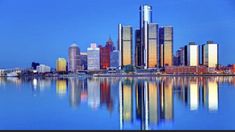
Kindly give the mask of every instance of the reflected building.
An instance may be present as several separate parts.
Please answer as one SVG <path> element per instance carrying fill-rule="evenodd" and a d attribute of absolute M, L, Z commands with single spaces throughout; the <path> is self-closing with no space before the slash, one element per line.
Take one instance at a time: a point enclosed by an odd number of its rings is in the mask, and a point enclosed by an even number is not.
<path fill-rule="evenodd" d="M 132 88 L 133 83 L 132 85 L 132 80 L 127 79 L 123 81 L 120 81 L 119 84 L 119 104 L 120 120 L 120 129 L 123 129 L 124 125 L 124 122 L 129 122 L 129 123 L 133 121 L 133 105 L 132 107 L 133 103 Z"/>
<path fill-rule="evenodd" d="M 158 105 L 159 100 L 158 93 L 157 83 L 153 81 L 151 81 L 147 83 L 148 95 L 148 101 L 149 111 L 148 109 L 149 115 L 149 124 L 157 124 L 158 122 L 159 117 L 158 115 L 159 111 L 158 113 L 159 106 Z M 168 98 L 170 98 L 169 96 Z"/>
<path fill-rule="evenodd" d="M 56 93 L 60 96 L 65 96 L 67 92 L 67 80 L 62 80 L 58 79 L 57 81 L 56 79 Z"/>
<path fill-rule="evenodd" d="M 70 101 L 70 105 L 73 107 L 79 106 L 79 105 L 81 101 L 81 92 L 82 86 L 81 86 L 83 82 L 83 81 L 78 79 L 72 78 L 70 78 L 69 81 L 70 90 L 69 97 Z"/>
<path fill-rule="evenodd" d="M 209 110 L 214 111 L 218 110 L 218 103 L 219 105 L 218 101 L 218 97 L 219 99 L 218 95 L 219 91 L 218 93 L 218 83 L 215 81 L 208 81 L 208 106 Z"/>
<path fill-rule="evenodd" d="M 93 79 L 89 79 L 87 85 L 88 83 L 88 104 L 91 108 L 96 109 L 100 106 L 100 80 L 96 78 L 91 78 Z"/>
<path fill-rule="evenodd" d="M 163 119 L 165 121 L 169 121 L 173 120 L 173 83 L 171 78 L 166 78 L 165 80 L 161 82 L 160 87 L 160 113 L 161 119 Z"/>
<path fill-rule="evenodd" d="M 191 110 L 193 111 L 198 109 L 199 105 L 199 89 L 198 82 L 196 80 L 192 79 L 190 79 L 189 82 L 189 97 L 190 103 L 189 101 L 190 105 L 190 110 Z"/>
<path fill-rule="evenodd" d="M 33 80 L 32 78 L 32 84 L 34 92 L 36 90 L 42 91 L 46 88 L 49 88 L 51 85 L 51 80 L 49 79 L 38 79 L 34 78 Z"/>
<path fill-rule="evenodd" d="M 89 79 L 85 78 L 83 80 L 83 84 L 81 92 L 81 101 L 83 102 L 87 102 L 88 96 L 88 89 L 87 86 L 88 88 L 87 82 L 88 84 L 87 80 Z"/>
<path fill-rule="evenodd" d="M 103 78 L 102 80 L 101 78 L 100 87 L 100 93 L 101 91 L 100 96 L 100 98 L 101 104 L 105 104 L 109 111 L 112 112 L 113 110 L 113 100 L 111 96 L 111 88 L 110 83 L 108 78 Z"/>
<path fill-rule="evenodd" d="M 218 82 L 214 80 L 212 80 L 208 78 L 206 78 L 203 87 L 204 85 L 203 90 L 203 103 L 205 107 L 208 107 L 209 111 L 217 111 L 219 106 L 219 91 Z"/>

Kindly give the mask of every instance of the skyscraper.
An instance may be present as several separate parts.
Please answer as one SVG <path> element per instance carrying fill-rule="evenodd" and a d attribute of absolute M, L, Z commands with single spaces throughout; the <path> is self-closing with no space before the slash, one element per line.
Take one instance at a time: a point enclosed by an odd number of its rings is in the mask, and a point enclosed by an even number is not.
<path fill-rule="evenodd" d="M 148 24 L 152 22 L 152 7 L 148 5 L 143 5 L 139 7 L 140 19 L 140 26 L 139 30 L 136 30 L 135 34 L 136 40 L 135 38 L 136 42 L 135 41 L 136 45 L 135 50 L 136 55 L 135 60 L 136 58 L 136 66 L 147 67 L 146 62 L 147 64 L 147 45 L 148 37 L 147 39 L 148 31 Z"/>
<path fill-rule="evenodd" d="M 65 58 L 58 58 L 56 62 L 56 71 L 59 72 L 66 72 L 67 70 L 67 63 Z"/>
<path fill-rule="evenodd" d="M 202 61 L 203 65 L 210 67 L 216 68 L 218 64 L 218 44 L 217 44 L 212 41 L 207 41 L 207 43 L 203 45 L 202 46 Z"/>
<path fill-rule="evenodd" d="M 133 42 L 132 37 L 132 27 L 130 26 L 124 26 L 120 24 L 119 23 L 118 36 L 118 42 L 119 56 L 120 54 L 119 59 L 119 64 L 120 68 L 121 68 L 127 65 L 131 65 L 133 64 L 132 59 L 132 40 Z"/>
<path fill-rule="evenodd" d="M 148 25 L 147 44 L 145 48 L 146 50 L 146 55 L 147 55 L 145 63 L 145 69 L 149 68 L 153 68 L 157 67 L 159 63 L 158 58 L 158 36 L 157 38 L 158 34 L 158 25 L 153 23 L 149 23 Z"/>
<path fill-rule="evenodd" d="M 160 27 L 159 30 L 159 41 L 161 50 L 159 51 L 161 52 L 160 55 L 161 55 L 160 57 L 161 67 L 168 66 L 172 66 L 173 64 L 173 27 L 169 26 L 164 26 L 166 27 Z"/>
<path fill-rule="evenodd" d="M 141 44 L 141 29 L 140 31 L 139 29 L 135 31 L 135 66 L 140 66 L 138 67 L 143 66 L 144 62 L 143 64 L 143 50 L 144 48 Z"/>
<path fill-rule="evenodd" d="M 153 23 L 152 22 L 152 7 L 148 5 L 144 5 L 140 7 L 140 30 L 136 30 L 136 35 L 135 33 L 136 38 L 136 42 L 135 53 L 136 51 L 135 57 L 136 61 L 136 66 L 144 66 L 145 69 L 158 67 L 157 66 L 159 65 L 159 59 L 158 61 L 159 55 L 159 51 L 158 53 L 159 48 L 158 43 L 158 25 Z"/>
<path fill-rule="evenodd" d="M 198 66 L 199 64 L 199 46 L 193 42 L 190 42 L 187 46 L 187 65 L 190 66 Z"/>
<path fill-rule="evenodd" d="M 78 44 L 74 43 L 69 47 L 69 66 L 68 68 L 70 72 L 75 72 L 79 70 L 80 68 L 80 56 L 79 58 L 80 54 L 80 48 L 76 45 Z"/>
<path fill-rule="evenodd" d="M 90 48 L 87 48 L 87 52 L 88 64 L 88 70 L 100 70 L 100 49 L 98 48 L 97 47 L 95 43 L 92 43 Z"/>

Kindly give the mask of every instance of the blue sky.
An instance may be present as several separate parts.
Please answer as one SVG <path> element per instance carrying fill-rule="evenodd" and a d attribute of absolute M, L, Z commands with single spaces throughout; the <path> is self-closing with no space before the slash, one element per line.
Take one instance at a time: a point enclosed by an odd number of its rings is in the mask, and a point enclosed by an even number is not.
<path fill-rule="evenodd" d="M 235 51 L 235 0 L 0 0 L 0 68 L 11 67 L 29 67 L 32 61 L 36 61 L 42 63 L 55 67 L 55 62 L 58 57 L 63 57 L 67 58 L 68 50 L 69 45 L 75 41 L 77 42 L 82 51 L 86 51 L 86 48 L 93 42 L 100 44 L 104 44 L 110 35 L 117 46 L 117 29 L 119 23 L 132 25 L 134 29 L 139 28 L 139 6 L 146 3 L 152 5 L 153 9 L 153 21 L 157 23 L 161 26 L 170 25 L 174 26 L 174 52 L 180 47 L 187 44 L 190 41 L 194 41 L 199 44 L 203 44 L 208 40 L 212 40 L 220 44 L 220 64 L 226 64 L 235 63 L 234 51 Z"/>

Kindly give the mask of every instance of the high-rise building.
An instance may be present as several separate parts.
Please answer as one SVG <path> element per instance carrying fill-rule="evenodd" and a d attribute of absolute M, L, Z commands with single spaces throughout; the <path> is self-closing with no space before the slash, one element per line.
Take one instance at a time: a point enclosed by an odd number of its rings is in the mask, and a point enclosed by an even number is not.
<path fill-rule="evenodd" d="M 110 67 L 113 67 L 118 68 L 119 64 L 119 51 L 117 50 L 115 50 L 111 52 L 110 57 Z"/>
<path fill-rule="evenodd" d="M 185 55 L 185 49 L 186 48 L 182 47 L 178 50 L 177 50 L 176 54 L 175 58 L 176 56 L 176 66 L 185 66 L 188 64 L 186 63 L 185 62 L 186 53 Z"/>
<path fill-rule="evenodd" d="M 190 80 L 189 83 L 189 95 L 190 109 L 192 111 L 197 110 L 199 106 L 199 95 L 200 97 L 199 93 L 199 89 L 198 82 L 197 80 Z"/>
<path fill-rule="evenodd" d="M 81 64 L 82 70 L 87 70 L 87 52 L 81 52 L 80 55 Z"/>
<path fill-rule="evenodd" d="M 143 52 L 144 47 L 141 45 L 141 30 L 136 30 L 135 33 L 135 66 L 140 66 L 138 67 L 143 66 L 144 62 L 143 61 L 144 57 L 143 56 L 144 53 Z"/>
<path fill-rule="evenodd" d="M 169 26 L 164 26 L 166 27 L 160 27 L 159 30 L 159 39 L 160 49 L 161 47 L 160 52 L 161 52 L 160 55 L 161 55 L 160 57 L 161 67 L 168 66 L 172 66 L 173 64 L 173 27 Z"/>
<path fill-rule="evenodd" d="M 190 42 L 187 46 L 187 66 L 198 66 L 199 64 L 199 46 L 193 42 Z"/>
<path fill-rule="evenodd" d="M 74 43 L 69 47 L 69 59 L 68 64 L 69 62 L 68 70 L 71 72 L 78 72 L 76 71 L 80 70 L 80 48 L 76 45 L 78 44 Z"/>
<path fill-rule="evenodd" d="M 140 66 L 145 68 L 145 69 L 158 67 L 159 65 L 159 57 L 158 34 L 158 25 L 153 23 L 152 22 L 152 7 L 148 5 L 143 5 L 141 6 L 140 7 L 140 30 L 136 30 L 135 37 L 136 35 L 136 42 L 135 52 L 136 66 Z"/>
<path fill-rule="evenodd" d="M 121 68 L 127 65 L 131 65 L 133 64 L 132 57 L 132 28 L 131 26 L 124 26 L 120 24 L 119 23 L 118 36 L 118 42 L 119 56 L 120 54 L 119 59 L 119 64 L 120 68 Z"/>
<path fill-rule="evenodd" d="M 147 55 L 145 59 L 145 69 L 152 68 L 154 68 L 158 66 L 159 65 L 158 56 L 158 49 L 159 51 L 158 42 L 158 25 L 153 23 L 149 23 L 148 26 L 147 40 L 147 44 L 145 46 L 146 55 Z"/>
<path fill-rule="evenodd" d="M 216 68 L 218 64 L 218 44 L 217 44 L 212 41 L 207 41 L 207 43 L 203 45 L 202 46 L 202 64 L 206 66 Z"/>
<path fill-rule="evenodd" d="M 98 48 L 97 47 L 95 43 L 92 43 L 90 48 L 87 48 L 87 52 L 88 64 L 88 70 L 100 70 L 100 49 Z"/>
<path fill-rule="evenodd" d="M 99 46 L 100 50 L 100 68 L 103 69 L 108 69 L 106 68 L 110 67 L 110 47 L 104 46 L 106 47 L 102 47 L 101 45 Z"/>
<path fill-rule="evenodd" d="M 67 70 L 67 63 L 65 58 L 58 58 L 56 62 L 56 71 L 59 72 L 66 72 Z"/>

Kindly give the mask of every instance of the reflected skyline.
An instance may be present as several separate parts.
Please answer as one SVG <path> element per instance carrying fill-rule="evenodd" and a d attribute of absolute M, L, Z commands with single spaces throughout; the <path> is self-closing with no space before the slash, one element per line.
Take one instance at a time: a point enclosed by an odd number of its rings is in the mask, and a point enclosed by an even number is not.
<path fill-rule="evenodd" d="M 3 87 L 6 85 L 13 84 L 17 86 L 29 85 L 32 89 L 32 93 L 46 93 L 50 89 L 60 98 L 66 99 L 70 107 L 79 109 L 81 105 L 86 106 L 91 110 L 96 110 L 93 112 L 97 112 L 102 109 L 110 113 L 118 111 L 119 125 L 119 129 L 123 130 L 127 129 L 131 129 L 131 126 L 134 126 L 141 130 L 149 130 L 156 129 L 160 126 L 168 124 L 172 125 L 176 121 L 175 118 L 176 112 L 179 105 L 189 112 L 204 111 L 217 113 L 220 109 L 220 86 L 224 84 L 234 86 L 235 79 L 230 77 L 168 77 L 138 78 L 130 78 L 79 78 L 57 79 L 58 78 L 50 79 L 47 78 L 43 79 L 38 79 L 34 78 L 30 79 L 10 78 L 12 79 L 4 78 L 0 78 L 0 86 Z"/>

